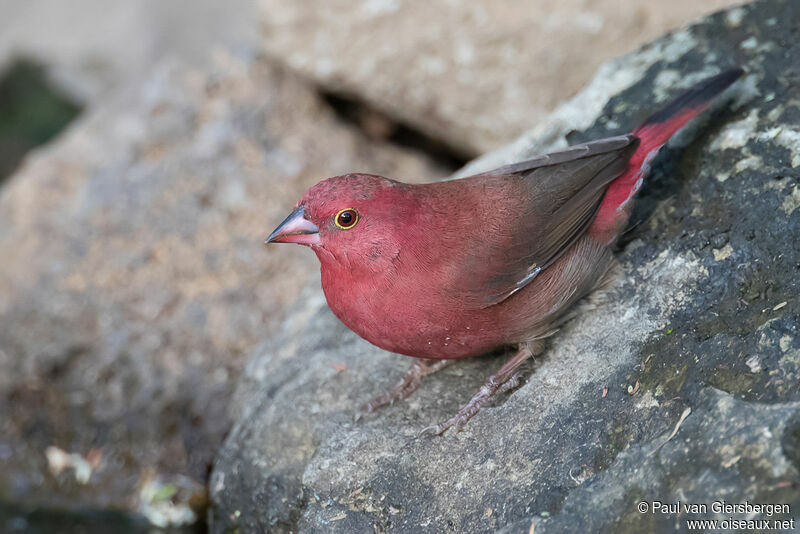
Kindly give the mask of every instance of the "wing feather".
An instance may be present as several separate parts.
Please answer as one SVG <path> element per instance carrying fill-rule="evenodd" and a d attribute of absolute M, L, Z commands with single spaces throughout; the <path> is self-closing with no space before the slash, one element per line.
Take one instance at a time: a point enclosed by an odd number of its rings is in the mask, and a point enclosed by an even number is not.
<path fill-rule="evenodd" d="M 500 220 L 489 227 L 475 227 L 467 265 L 474 267 L 454 280 L 455 291 L 460 294 L 461 300 L 485 307 L 499 303 L 527 285 L 573 244 L 589 228 L 608 184 L 626 171 L 630 157 L 638 144 L 638 139 L 632 135 L 614 137 L 572 147 L 457 181 L 468 187 L 470 183 L 480 187 L 484 197 L 475 204 L 487 214 L 498 213 Z M 504 209 L 492 197 L 492 191 L 500 191 L 513 196 L 511 209 Z M 476 269 L 484 275 L 476 275 Z"/>

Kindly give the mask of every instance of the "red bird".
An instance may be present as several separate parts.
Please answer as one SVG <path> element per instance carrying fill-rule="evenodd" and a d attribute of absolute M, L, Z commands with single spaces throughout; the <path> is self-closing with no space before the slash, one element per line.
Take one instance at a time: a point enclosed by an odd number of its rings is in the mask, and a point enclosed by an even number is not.
<path fill-rule="evenodd" d="M 707 108 L 713 98 L 741 76 L 742 69 L 732 69 L 703 81 L 666 106 L 630 134 L 590 142 L 458 180 L 412 185 L 369 174 L 351 174 L 325 179 L 307 191 L 284 222 L 266 240 L 309 245 L 321 263 L 322 286 L 330 308 L 341 321 L 364 339 L 386 350 L 418 358 L 397 386 L 368 405 L 370 411 L 408 396 L 418 387 L 422 378 L 456 359 L 479 355 L 504 346 L 516 346 L 516 352 L 451 419 L 430 428 L 441 434 L 453 425 L 459 430 L 492 395 L 518 385 L 520 363 L 543 349 L 541 340 L 553 334 L 565 319 L 567 310 L 605 281 L 614 262 L 611 246 L 627 224 L 634 194 L 639 190 L 650 159 L 679 128 Z"/>

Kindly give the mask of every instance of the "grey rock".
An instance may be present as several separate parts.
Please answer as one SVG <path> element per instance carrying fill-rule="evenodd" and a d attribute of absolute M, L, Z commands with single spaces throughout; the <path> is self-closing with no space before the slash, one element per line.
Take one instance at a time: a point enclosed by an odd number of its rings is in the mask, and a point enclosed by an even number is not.
<path fill-rule="evenodd" d="M 670 34 L 604 67 L 586 90 L 517 142 L 477 162 L 464 173 L 528 156 L 548 148 L 630 130 L 662 102 L 701 78 L 737 64 L 749 71 L 733 100 L 680 137 L 659 155 L 637 205 L 635 223 L 621 245 L 619 274 L 609 290 L 595 298 L 550 341 L 547 352 L 532 365 L 527 384 L 477 415 L 461 432 L 438 437 L 417 437 L 422 428 L 452 415 L 503 360 L 490 356 L 465 361 L 428 378 L 410 399 L 356 421 L 359 406 L 390 386 L 406 368 L 408 359 L 384 352 L 359 339 L 331 316 L 317 287 L 309 286 L 287 311 L 280 330 L 253 351 L 232 403 L 235 425 L 218 456 L 210 482 L 212 531 L 337 532 L 527 532 L 534 522 L 536 532 L 603 532 L 688 531 L 684 516 L 641 514 L 635 509 L 640 500 L 789 504 L 793 515 L 799 510 L 800 406 L 800 310 L 797 298 L 800 282 L 800 151 L 796 20 L 800 20 L 800 3 L 786 0 L 751 3 L 700 21 L 685 31 Z M 756 354 L 762 370 L 755 374 L 746 362 Z"/>
<path fill-rule="evenodd" d="M 256 0 L 233 0 L 221 3 L 210 0 L 174 0 L 167 2 L 156 0 L 73 0 L 67 3 L 56 0 L 34 0 L 23 2 L 0 0 L 0 73 L 9 64 L 20 59 L 34 60 L 44 65 L 53 81 L 76 98 L 88 104 L 99 102 L 111 92 L 128 87 L 138 88 L 139 84 L 151 74 L 152 69 L 166 58 L 195 66 L 206 65 L 209 56 L 216 51 L 231 48 L 248 48 L 257 39 Z"/>
<path fill-rule="evenodd" d="M 679 0 L 622 4 L 615 0 L 559 0 L 468 2 L 438 0 L 331 0 L 322 3 L 312 0 L 259 0 L 264 44 L 266 51 L 331 91 L 355 95 L 381 110 L 467 152 L 480 153 L 504 145 L 546 117 L 554 107 L 577 93 L 590 79 L 601 64 L 695 18 L 735 3 L 739 0 Z"/>
<path fill-rule="evenodd" d="M 570 492 L 557 514 L 521 521 L 500 530 L 507 533 L 526 532 L 534 522 L 536 532 L 600 532 L 612 524 L 624 532 L 686 532 L 688 520 L 743 518 L 746 514 L 723 513 L 720 504 L 788 504 L 791 510 L 797 501 L 791 492 L 783 492 L 780 488 L 797 475 L 798 465 L 794 456 L 800 412 L 800 401 L 766 404 L 737 400 L 735 396 L 712 387 L 701 389 L 693 401 L 694 406 L 682 425 L 678 426 L 675 436 L 633 445 L 618 455 L 613 465 L 588 483 Z M 676 503 L 706 505 L 699 512 L 685 511 L 680 515 L 664 511 L 664 505 Z M 773 516 L 790 519 L 797 516 L 796 512 Z M 746 488 L 744 481 L 754 481 L 755 488 Z M 765 513 L 754 516 L 766 519 Z"/>

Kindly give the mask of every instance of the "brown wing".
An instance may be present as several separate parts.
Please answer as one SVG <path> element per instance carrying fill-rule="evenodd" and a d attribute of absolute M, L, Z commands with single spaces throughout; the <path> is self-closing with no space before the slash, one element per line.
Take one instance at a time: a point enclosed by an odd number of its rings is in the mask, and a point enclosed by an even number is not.
<path fill-rule="evenodd" d="M 628 135 L 609 138 L 580 145 L 464 179 L 480 184 L 485 196 L 482 209 L 496 214 L 499 222 L 471 238 L 470 263 L 477 268 L 458 282 L 468 299 L 484 307 L 499 303 L 528 284 L 574 243 L 589 227 L 608 184 L 627 170 L 629 158 L 639 142 L 635 136 Z M 508 207 L 494 197 L 493 191 L 503 191 L 499 197 L 516 196 Z"/>

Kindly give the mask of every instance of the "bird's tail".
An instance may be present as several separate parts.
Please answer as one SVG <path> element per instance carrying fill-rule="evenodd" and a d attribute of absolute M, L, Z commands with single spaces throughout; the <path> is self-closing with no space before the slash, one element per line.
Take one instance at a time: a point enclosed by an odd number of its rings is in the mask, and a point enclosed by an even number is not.
<path fill-rule="evenodd" d="M 714 98 L 737 80 L 743 73 L 742 69 L 734 68 L 702 81 L 672 101 L 659 111 L 650 116 L 644 123 L 632 132 L 640 141 L 639 146 L 630 158 L 628 170 L 610 184 L 598 209 L 596 217 L 589 231 L 592 236 L 604 243 L 611 243 L 625 227 L 632 207 L 631 200 L 640 187 L 649 163 L 659 150 L 682 126 L 708 108 Z"/>

